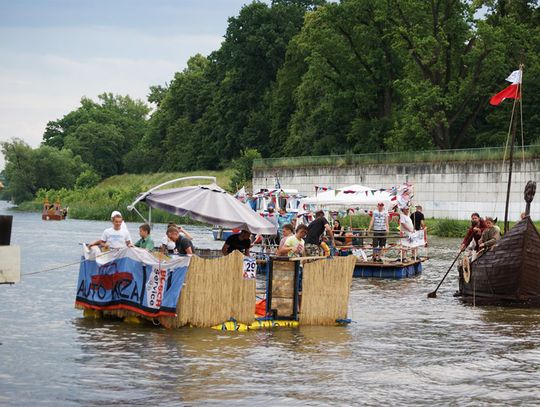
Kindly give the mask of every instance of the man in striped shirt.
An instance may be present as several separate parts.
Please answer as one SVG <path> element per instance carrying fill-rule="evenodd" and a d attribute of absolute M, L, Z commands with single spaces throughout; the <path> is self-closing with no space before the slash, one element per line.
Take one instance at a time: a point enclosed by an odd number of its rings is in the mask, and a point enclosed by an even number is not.
<path fill-rule="evenodd" d="M 373 242 L 373 261 L 382 262 L 381 255 L 381 249 L 385 247 L 386 243 L 386 236 L 389 231 L 389 216 L 387 211 L 385 210 L 383 202 L 379 202 L 377 206 L 377 210 L 373 211 L 372 218 L 370 224 L 368 228 L 368 232 L 372 230 L 374 235 Z"/>

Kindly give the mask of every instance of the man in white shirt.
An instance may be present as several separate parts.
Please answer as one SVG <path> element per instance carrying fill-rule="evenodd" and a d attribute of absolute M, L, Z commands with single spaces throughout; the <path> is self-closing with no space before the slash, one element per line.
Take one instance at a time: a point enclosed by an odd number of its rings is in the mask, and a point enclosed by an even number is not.
<path fill-rule="evenodd" d="M 105 249 L 122 249 L 126 247 L 133 247 L 131 237 L 127 228 L 122 228 L 123 220 L 121 214 L 117 214 L 113 216 L 112 221 L 113 226 L 104 230 L 101 239 L 98 240 L 90 244 L 89 247 L 100 245 L 105 247 Z"/>
<path fill-rule="evenodd" d="M 409 208 L 404 206 L 401 210 L 402 212 L 400 215 L 400 229 L 401 235 L 409 237 L 415 230 L 414 226 L 409 214 Z M 407 261 L 406 256 L 406 249 L 402 249 L 402 261 Z M 417 249 L 412 249 L 412 253 L 413 257 L 417 257 L 416 256 Z"/>

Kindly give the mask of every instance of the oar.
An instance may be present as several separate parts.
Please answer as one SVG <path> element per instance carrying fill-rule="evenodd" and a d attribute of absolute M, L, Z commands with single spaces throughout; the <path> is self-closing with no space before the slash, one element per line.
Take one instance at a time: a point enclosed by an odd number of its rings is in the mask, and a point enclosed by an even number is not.
<path fill-rule="evenodd" d="M 463 252 L 465 250 L 460 250 L 460 251 L 456 257 L 455 258 L 451 265 L 442 279 L 435 290 L 432 292 L 428 293 L 427 297 L 430 298 L 435 298 L 437 297 L 436 293 L 454 265 L 455 263 Z"/>

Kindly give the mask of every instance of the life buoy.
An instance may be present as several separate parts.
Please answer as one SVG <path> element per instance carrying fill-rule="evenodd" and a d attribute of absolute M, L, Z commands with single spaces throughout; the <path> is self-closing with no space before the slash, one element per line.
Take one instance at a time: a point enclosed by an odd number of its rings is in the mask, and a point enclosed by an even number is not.
<path fill-rule="evenodd" d="M 470 262 L 468 256 L 464 256 L 462 262 L 463 278 L 466 283 L 469 283 L 470 281 L 471 273 L 470 266 Z"/>

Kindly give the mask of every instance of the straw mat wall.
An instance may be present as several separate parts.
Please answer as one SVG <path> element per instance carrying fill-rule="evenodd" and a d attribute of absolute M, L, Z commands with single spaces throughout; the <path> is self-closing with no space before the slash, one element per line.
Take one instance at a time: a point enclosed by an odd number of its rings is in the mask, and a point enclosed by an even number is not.
<path fill-rule="evenodd" d="M 255 291 L 256 280 L 243 280 L 243 255 L 236 251 L 227 256 L 213 259 L 203 259 L 196 256 L 192 257 L 186 278 L 177 306 L 177 317 L 159 317 L 160 322 L 167 327 L 180 327 L 188 324 L 197 327 L 209 327 L 226 321 L 233 317 L 239 322 L 248 323 L 252 322 L 254 317 L 256 296 Z"/>
<path fill-rule="evenodd" d="M 336 319 L 343 319 L 347 318 L 349 296 L 353 273 L 356 260 L 355 256 L 347 256 L 315 261 L 303 264 L 303 274 L 301 308 L 299 320 L 302 325 L 336 325 Z"/>

